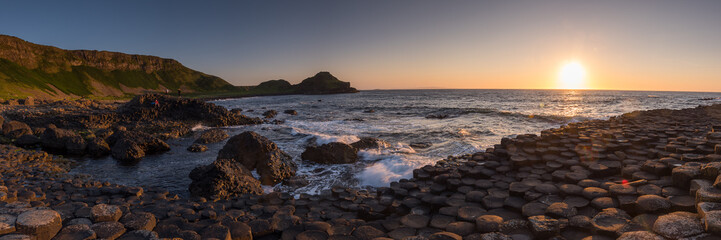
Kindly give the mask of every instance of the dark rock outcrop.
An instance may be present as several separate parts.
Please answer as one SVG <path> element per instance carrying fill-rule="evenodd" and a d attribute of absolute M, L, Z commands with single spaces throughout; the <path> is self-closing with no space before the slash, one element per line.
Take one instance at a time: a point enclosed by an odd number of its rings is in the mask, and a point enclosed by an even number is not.
<path fill-rule="evenodd" d="M 2 132 L 3 135 L 9 138 L 15 139 L 23 135 L 27 134 L 31 134 L 33 133 L 30 127 L 26 124 L 22 122 L 16 121 L 9 121 L 3 123 Z"/>
<path fill-rule="evenodd" d="M 208 147 L 204 145 L 195 143 L 188 147 L 187 150 L 191 152 L 204 152 L 208 150 Z"/>
<path fill-rule="evenodd" d="M 295 86 L 297 93 L 304 94 L 324 94 L 347 93 L 354 93 L 359 91 L 351 87 L 349 82 L 343 82 L 339 80 L 334 76 L 328 72 L 320 72 L 315 75 L 302 81 L 302 82 L 296 85 Z"/>
<path fill-rule="evenodd" d="M 344 143 L 336 142 L 331 142 L 333 143 L 324 144 L 320 146 L 311 146 L 307 147 L 305 151 L 301 154 L 302 159 L 318 163 L 325 164 L 343 164 L 352 163 L 356 162 L 358 158 L 357 154 L 358 150 L 350 145 Z"/>
<path fill-rule="evenodd" d="M 227 198 L 240 196 L 244 194 L 262 194 L 263 190 L 259 181 L 251 176 L 250 171 L 238 162 L 231 159 L 219 159 L 208 165 L 199 167 L 192 170 L 189 176 L 192 180 L 189 189 L 190 193 L 195 196 Z"/>
<path fill-rule="evenodd" d="M 285 179 L 295 175 L 296 167 L 290 156 L 278 148 L 277 145 L 268 139 L 254 132 L 247 131 L 235 136 L 231 137 L 223 148 L 219 153 L 217 159 L 231 159 L 241 164 L 249 170 L 256 170 L 260 176 L 260 181 L 265 185 L 273 185 L 283 181 Z"/>
<path fill-rule="evenodd" d="M 91 156 L 92 157 L 100 157 L 108 155 L 110 153 L 110 149 L 109 145 L 104 139 L 97 137 L 92 139 L 91 138 L 88 142 L 87 147 L 87 154 Z"/>
<path fill-rule="evenodd" d="M 73 131 L 65 129 L 57 128 L 51 125 L 44 131 L 40 138 L 42 147 L 47 150 L 52 152 L 61 153 L 65 153 L 73 155 L 84 155 L 87 145 L 85 141 L 80 135 Z"/>
<path fill-rule="evenodd" d="M 199 138 L 194 141 L 194 143 L 199 144 L 206 144 L 219 142 L 224 140 L 228 138 L 229 136 L 224 130 L 220 129 L 211 129 L 202 133 L 199 137 Z"/>
<path fill-rule="evenodd" d="M 296 115 L 298 114 L 296 110 L 288 109 L 290 110 L 285 110 L 283 113 L 290 115 Z"/>
<path fill-rule="evenodd" d="M 263 122 L 256 118 L 251 118 L 241 115 L 232 113 L 223 107 L 197 99 L 179 98 L 158 94 L 146 94 L 137 96 L 119 108 L 118 113 L 124 120 L 131 121 L 161 121 L 165 120 L 178 121 L 196 121 L 205 125 L 214 127 L 221 126 L 237 125 L 258 124 Z M 154 104 L 157 100 L 158 104 Z"/>
<path fill-rule="evenodd" d="M 362 137 L 360 140 L 351 144 L 350 145 L 355 148 L 360 149 L 379 148 L 388 147 L 390 144 L 382 140 L 376 138 L 368 137 Z"/>
<path fill-rule="evenodd" d="M 112 146 L 111 151 L 111 155 L 118 160 L 130 162 L 138 161 L 147 154 L 153 154 L 167 151 L 170 149 L 169 145 L 160 139 L 143 132 L 121 130 L 116 132 L 107 139 L 108 144 Z"/>
<path fill-rule="evenodd" d="M 265 112 L 262 115 L 266 118 L 273 118 L 277 115 L 277 111 L 275 110 L 269 110 Z"/>

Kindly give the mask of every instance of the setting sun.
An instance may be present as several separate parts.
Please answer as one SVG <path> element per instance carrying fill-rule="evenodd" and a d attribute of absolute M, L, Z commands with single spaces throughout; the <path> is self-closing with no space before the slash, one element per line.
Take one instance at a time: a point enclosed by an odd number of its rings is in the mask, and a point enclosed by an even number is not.
<path fill-rule="evenodd" d="M 583 66 L 579 62 L 575 61 L 571 61 L 564 64 L 561 69 L 559 73 L 558 80 L 558 89 L 586 89 L 586 72 Z"/>

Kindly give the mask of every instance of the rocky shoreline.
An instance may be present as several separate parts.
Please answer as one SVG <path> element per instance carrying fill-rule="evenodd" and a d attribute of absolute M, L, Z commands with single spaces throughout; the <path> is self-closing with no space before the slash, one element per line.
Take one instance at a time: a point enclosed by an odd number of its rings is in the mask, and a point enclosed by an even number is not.
<path fill-rule="evenodd" d="M 484 152 L 453 157 L 415 170 L 412 179 L 404 179 L 373 191 L 336 187 L 317 195 L 300 195 L 297 199 L 287 193 L 251 194 L 230 194 L 226 198 L 180 197 L 161 189 L 152 189 L 101 182 L 87 177 L 67 174 L 73 163 L 57 155 L 4 144 L 0 146 L 0 239 L 374 239 L 721 239 L 721 104 L 680 110 L 657 110 L 633 112 L 606 120 L 586 121 L 544 131 L 539 135 L 522 135 L 512 139 L 507 138 Z M 5 122 L 11 119 L 20 122 L 3 126 L 3 135 L 20 138 L 25 135 L 58 136 L 66 144 L 53 148 L 62 155 L 80 149 L 90 156 L 89 143 L 83 149 L 72 143 L 101 138 L 115 146 L 124 141 L 127 149 L 156 150 L 163 138 L 183 136 L 183 131 L 167 131 L 176 127 L 189 128 L 201 122 L 213 126 L 259 123 L 261 119 L 250 119 L 192 100 L 171 99 L 161 95 L 147 95 L 126 103 L 91 103 L 71 108 L 48 104 L 32 109 L 22 108 L 4 109 Z M 109 129 L 113 133 L 92 131 L 94 138 L 73 135 L 66 130 Z M 33 145 L 51 149 L 53 141 L 41 140 Z M 241 157 L 230 152 L 228 157 L 220 158 L 215 162 Z M 264 180 L 272 182 L 278 180 L 270 177 Z M 152 104 L 159 99 L 159 107 Z M 226 165 L 216 164 L 220 170 Z"/>

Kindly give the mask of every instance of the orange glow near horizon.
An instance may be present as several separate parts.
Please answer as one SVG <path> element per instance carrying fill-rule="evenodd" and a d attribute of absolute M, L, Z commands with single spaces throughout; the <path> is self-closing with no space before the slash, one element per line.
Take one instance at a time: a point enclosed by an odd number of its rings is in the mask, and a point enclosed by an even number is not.
<path fill-rule="evenodd" d="M 559 72 L 558 77 L 557 89 L 588 89 L 586 71 L 583 65 L 576 60 L 564 63 Z"/>

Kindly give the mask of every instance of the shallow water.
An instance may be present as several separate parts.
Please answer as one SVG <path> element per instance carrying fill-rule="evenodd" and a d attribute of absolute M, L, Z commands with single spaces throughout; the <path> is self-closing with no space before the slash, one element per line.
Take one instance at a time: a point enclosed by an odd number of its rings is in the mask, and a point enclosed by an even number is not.
<path fill-rule="evenodd" d="M 721 93 L 645 92 L 615 91 L 507 90 L 388 90 L 384 91 L 365 91 L 355 94 L 323 95 L 294 95 L 221 100 L 212 102 L 227 108 L 243 108 L 243 114 L 259 118 L 264 111 L 272 109 L 279 112 L 277 119 L 286 121 L 282 124 L 266 124 L 251 126 L 235 126 L 225 128 L 231 136 L 246 131 L 255 131 L 277 143 L 280 148 L 290 154 L 299 166 L 298 174 L 306 176 L 312 182 L 309 186 L 298 189 L 290 189 L 280 186 L 268 187 L 267 190 L 315 193 L 334 185 L 361 187 L 386 186 L 390 181 L 411 177 L 413 169 L 442 159 L 447 156 L 478 152 L 500 142 L 502 137 L 512 137 L 518 134 L 535 133 L 571 122 L 589 119 L 604 119 L 631 111 L 663 108 L 678 109 L 720 103 Z M 212 162 L 224 143 L 208 144 L 209 151 L 202 153 L 191 153 L 185 150 L 193 142 L 192 138 L 168 140 L 172 150 L 164 154 L 148 156 L 135 166 L 121 166 L 111 158 L 85 160 L 71 172 L 89 174 L 96 178 L 122 184 L 161 187 L 182 195 L 187 194 L 188 174 L 195 167 Z M 380 138 L 392 144 L 389 148 L 364 150 L 360 152 L 361 161 L 357 163 L 331 166 L 309 163 L 301 160 L 300 155 L 309 144 L 321 144 L 336 141 L 351 143 L 365 136 Z M 414 149 L 408 146 L 414 142 L 427 142 L 433 145 L 426 149 Z M 288 109 L 295 109 L 299 115 L 293 116 L 282 113 Z M 428 115 L 447 116 L 445 119 L 428 119 Z M 205 128 L 199 126 L 198 133 Z"/>

